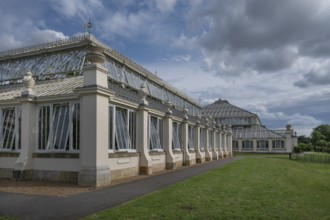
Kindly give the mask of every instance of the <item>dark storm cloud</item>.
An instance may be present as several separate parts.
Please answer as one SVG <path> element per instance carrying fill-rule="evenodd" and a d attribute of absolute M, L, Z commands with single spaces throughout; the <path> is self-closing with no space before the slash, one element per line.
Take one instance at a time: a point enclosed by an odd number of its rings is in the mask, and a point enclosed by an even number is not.
<path fill-rule="evenodd" d="M 328 67 L 327 69 L 317 70 L 313 70 L 303 75 L 304 78 L 294 83 L 295 86 L 302 88 L 304 88 L 315 85 L 326 85 L 330 84 L 330 78 L 329 65 L 326 66 Z"/>
<path fill-rule="evenodd" d="M 330 8 L 327 1 L 317 0 L 315 1 L 305 0 L 233 0 L 231 1 L 210 1 L 201 8 L 193 10 L 189 15 L 188 20 L 191 21 L 189 27 L 196 25 L 200 27 L 200 31 L 198 44 L 202 47 L 206 56 L 210 55 L 210 60 L 214 63 L 209 62 L 209 66 L 213 67 L 215 71 L 222 74 L 226 74 L 226 70 L 219 68 L 217 64 L 221 58 L 224 63 L 230 61 L 231 66 L 237 66 L 237 71 L 246 70 L 256 71 L 258 73 L 276 72 L 293 66 L 299 57 L 306 57 L 313 59 L 330 55 L 330 31 L 328 23 L 330 16 Z M 196 22 L 198 17 L 201 21 Z M 196 34 L 196 30 L 194 30 L 193 34 Z M 236 63 L 232 62 L 237 59 Z"/>

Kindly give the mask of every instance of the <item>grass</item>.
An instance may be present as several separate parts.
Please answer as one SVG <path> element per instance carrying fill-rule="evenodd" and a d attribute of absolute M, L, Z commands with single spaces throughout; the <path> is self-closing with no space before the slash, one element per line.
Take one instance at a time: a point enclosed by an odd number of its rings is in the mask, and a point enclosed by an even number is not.
<path fill-rule="evenodd" d="M 286 155 L 272 157 L 247 157 L 224 167 L 184 181 L 164 189 L 139 198 L 119 206 L 90 216 L 85 219 L 323 219 L 330 219 L 330 165 L 300 163 L 288 160 Z"/>

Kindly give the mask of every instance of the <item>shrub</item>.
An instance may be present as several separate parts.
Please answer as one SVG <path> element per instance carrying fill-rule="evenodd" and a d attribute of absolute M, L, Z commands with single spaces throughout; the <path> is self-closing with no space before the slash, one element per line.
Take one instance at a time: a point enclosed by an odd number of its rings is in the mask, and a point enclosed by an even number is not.
<path fill-rule="evenodd" d="M 313 150 L 313 146 L 309 143 L 301 143 L 297 146 L 299 147 L 304 151 L 312 151 Z"/>
<path fill-rule="evenodd" d="M 302 153 L 303 151 L 301 147 L 297 146 L 294 147 L 294 152 L 297 153 Z"/>

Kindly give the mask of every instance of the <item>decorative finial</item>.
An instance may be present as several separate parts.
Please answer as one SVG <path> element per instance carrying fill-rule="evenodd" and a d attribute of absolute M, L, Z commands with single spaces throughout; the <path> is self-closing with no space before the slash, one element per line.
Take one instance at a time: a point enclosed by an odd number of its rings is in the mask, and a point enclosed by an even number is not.
<path fill-rule="evenodd" d="M 140 100 L 140 104 L 143 105 L 147 106 L 148 104 L 148 100 L 147 102 L 146 98 L 148 94 L 148 91 L 146 87 L 145 83 L 142 83 L 139 91 L 138 92 L 139 95 L 141 99 Z"/>
<path fill-rule="evenodd" d="M 187 120 L 188 120 L 188 114 L 189 110 L 188 110 L 187 106 L 183 106 L 185 107 L 182 109 L 183 114 L 184 114 L 183 118 Z"/>
<path fill-rule="evenodd" d="M 32 74 L 31 71 L 29 71 L 24 75 L 23 80 L 26 90 L 24 91 L 22 91 L 22 95 L 34 95 L 33 86 L 34 88 L 35 82 L 35 81 L 33 77 L 32 78 Z"/>
<path fill-rule="evenodd" d="M 93 26 L 90 20 L 90 18 L 87 24 L 86 22 L 84 25 L 84 33 L 86 33 L 86 28 L 89 35 L 91 34 L 91 29 Z"/>
<path fill-rule="evenodd" d="M 166 113 L 170 115 L 173 113 L 171 109 L 173 107 L 172 103 L 168 100 L 166 102 L 167 108 L 168 108 Z"/>

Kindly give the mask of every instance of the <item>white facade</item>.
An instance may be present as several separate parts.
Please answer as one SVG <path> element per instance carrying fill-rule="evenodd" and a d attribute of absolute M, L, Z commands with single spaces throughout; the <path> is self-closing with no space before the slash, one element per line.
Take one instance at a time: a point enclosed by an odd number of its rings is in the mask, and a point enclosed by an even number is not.
<path fill-rule="evenodd" d="M 174 169 L 180 166 L 215 160 L 232 156 L 232 131 L 230 126 L 221 126 L 206 116 L 200 117 L 201 108 L 198 103 L 175 89 L 151 73 L 104 45 L 93 37 L 88 35 L 59 42 L 0 53 L 0 123 L 0 177 L 19 179 L 42 179 L 73 182 L 86 186 L 99 186 L 108 184 L 114 180 L 142 174 L 148 175 L 166 169 Z"/>

